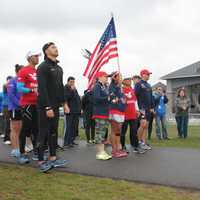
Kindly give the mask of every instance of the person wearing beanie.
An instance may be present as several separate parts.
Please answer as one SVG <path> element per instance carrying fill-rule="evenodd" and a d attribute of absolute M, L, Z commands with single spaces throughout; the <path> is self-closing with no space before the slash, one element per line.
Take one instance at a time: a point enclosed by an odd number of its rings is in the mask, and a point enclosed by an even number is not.
<path fill-rule="evenodd" d="M 125 115 L 124 113 L 126 106 L 125 97 L 122 91 L 121 85 L 122 83 L 122 77 L 120 73 L 118 72 L 114 72 L 110 75 L 111 79 L 111 82 L 109 88 L 110 103 L 109 106 L 109 118 L 111 126 L 111 135 L 112 153 L 112 157 L 118 158 L 125 157 L 128 155 L 127 152 L 121 150 L 121 146 L 120 139 L 122 124 L 123 123 L 125 119 Z"/>
<path fill-rule="evenodd" d="M 12 148 L 11 155 L 11 156 L 19 158 L 18 157 L 20 156 L 19 145 L 19 136 L 21 129 L 22 122 L 21 118 L 20 99 L 21 94 L 17 89 L 17 77 L 13 77 L 9 82 L 7 91 L 9 101 L 8 105 L 8 109 L 10 114 L 10 125 L 11 131 L 10 135 Z M 16 64 L 15 66 L 15 70 L 16 76 L 20 70 L 21 70 L 23 66 L 21 65 Z"/>
<path fill-rule="evenodd" d="M 38 160 L 37 135 L 38 137 L 38 126 L 37 105 L 37 94 L 38 96 L 37 88 L 38 86 L 36 74 L 36 67 L 39 62 L 39 57 L 41 53 L 37 51 L 28 51 L 26 58 L 28 62 L 27 66 L 25 66 L 18 72 L 17 77 L 17 89 L 21 94 L 20 100 L 20 104 L 22 111 L 22 126 L 19 138 L 20 154 L 19 163 L 21 164 L 25 164 L 30 162 L 30 160 L 26 153 L 25 149 L 26 143 L 26 138 L 29 137 L 31 138 L 33 146 L 33 153 L 32 160 Z"/>
<path fill-rule="evenodd" d="M 56 46 L 53 42 L 49 42 L 43 46 L 44 60 L 38 67 L 37 71 L 38 89 L 38 102 L 37 100 L 38 105 L 39 125 L 39 135 L 38 139 L 39 153 L 39 159 L 38 164 L 41 172 L 45 172 L 55 167 L 60 167 L 66 165 L 67 161 L 62 159 L 58 159 L 56 155 L 57 139 L 58 132 L 59 114 L 59 106 L 64 105 L 64 109 L 65 113 L 69 112 L 68 106 L 64 104 L 64 95 L 63 74 L 63 70 L 58 64 L 59 61 L 57 60 L 58 54 L 58 50 Z M 46 138 L 48 138 L 49 154 L 49 161 L 45 161 L 44 156 L 44 152 L 45 148 Z"/>
<path fill-rule="evenodd" d="M 95 121 L 95 128 L 96 136 L 95 134 L 96 148 L 96 159 L 99 160 L 108 160 L 112 158 L 105 150 L 103 142 L 104 142 L 107 129 L 109 125 L 109 120 L 108 122 L 109 116 L 109 94 L 107 84 L 108 78 L 108 74 L 105 72 L 101 71 L 96 74 L 96 77 L 98 80 L 95 85 L 93 89 L 93 118 Z"/>

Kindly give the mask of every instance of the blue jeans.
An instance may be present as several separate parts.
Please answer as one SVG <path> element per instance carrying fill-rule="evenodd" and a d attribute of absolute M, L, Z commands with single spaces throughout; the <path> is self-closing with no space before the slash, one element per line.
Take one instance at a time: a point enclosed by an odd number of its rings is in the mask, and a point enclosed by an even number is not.
<path fill-rule="evenodd" d="M 186 138 L 188 133 L 187 134 L 188 130 L 188 115 L 184 116 L 177 116 L 175 117 L 176 119 L 178 134 L 179 137 L 183 137 Z"/>
<path fill-rule="evenodd" d="M 156 133 L 158 138 L 161 138 L 161 127 L 162 129 L 162 137 L 163 139 L 167 139 L 168 137 L 168 135 L 166 127 L 166 117 L 165 115 L 163 116 L 156 115 L 155 119 L 156 125 Z"/>

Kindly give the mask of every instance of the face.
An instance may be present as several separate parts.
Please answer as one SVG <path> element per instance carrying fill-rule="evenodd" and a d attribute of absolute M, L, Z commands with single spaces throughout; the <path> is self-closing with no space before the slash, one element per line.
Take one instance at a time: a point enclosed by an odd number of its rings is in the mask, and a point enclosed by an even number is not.
<path fill-rule="evenodd" d="M 108 77 L 106 76 L 101 76 L 103 77 L 99 77 L 99 81 L 103 83 L 103 84 L 107 84 L 108 80 Z"/>
<path fill-rule="evenodd" d="M 184 90 L 181 90 L 179 94 L 182 98 L 183 96 L 184 98 L 185 94 Z"/>
<path fill-rule="evenodd" d="M 68 83 L 68 85 L 73 87 L 74 85 L 75 87 L 75 80 L 69 80 Z"/>
<path fill-rule="evenodd" d="M 138 78 L 133 78 L 133 83 L 136 84 L 141 80 Z"/>
<path fill-rule="evenodd" d="M 150 78 L 150 74 L 143 74 L 142 76 L 143 80 L 148 81 Z"/>
<path fill-rule="evenodd" d="M 157 90 L 158 93 L 163 93 L 163 89 L 160 87 L 158 87 Z"/>
<path fill-rule="evenodd" d="M 52 45 L 48 47 L 48 50 L 47 48 L 45 52 L 48 58 L 48 56 L 53 57 L 58 57 L 59 53 L 58 55 L 58 50 L 56 46 L 54 45 Z"/>
<path fill-rule="evenodd" d="M 37 65 L 39 62 L 39 55 L 34 55 L 30 57 L 28 61 L 34 65 Z"/>
<path fill-rule="evenodd" d="M 125 86 L 129 86 L 130 87 L 132 83 L 131 79 L 127 79 L 129 80 L 124 80 L 123 83 Z"/>

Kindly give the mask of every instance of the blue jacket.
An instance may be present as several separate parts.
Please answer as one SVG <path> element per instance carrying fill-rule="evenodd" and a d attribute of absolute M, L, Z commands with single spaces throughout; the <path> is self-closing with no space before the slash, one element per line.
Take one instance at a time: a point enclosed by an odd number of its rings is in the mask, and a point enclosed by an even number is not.
<path fill-rule="evenodd" d="M 9 82 L 7 88 L 8 104 L 8 110 L 19 110 L 20 108 L 19 104 L 20 100 L 21 94 L 22 93 L 18 92 L 17 87 L 17 78 L 15 77 L 16 78 L 12 78 Z"/>
<path fill-rule="evenodd" d="M 122 92 L 121 88 L 117 85 L 114 83 L 112 81 L 109 87 L 110 103 L 110 110 L 116 110 L 122 112 L 124 112 L 126 107 L 125 98 L 124 94 Z M 120 100 L 116 103 L 113 103 L 114 98 L 115 99 L 117 98 Z"/>
<path fill-rule="evenodd" d="M 152 89 L 150 84 L 143 80 L 139 81 L 135 86 L 135 93 L 137 98 L 138 104 L 139 109 L 142 110 L 149 110 L 154 108 L 154 102 L 152 93 Z"/>
<path fill-rule="evenodd" d="M 9 99 L 8 101 L 7 90 L 7 84 L 4 84 L 3 87 L 2 98 L 3 96 L 2 103 L 2 107 L 7 107 L 8 105 L 8 103 Z"/>
<path fill-rule="evenodd" d="M 109 114 L 109 103 L 108 98 L 109 94 L 108 91 L 108 87 L 105 86 L 101 83 L 99 82 L 98 81 L 93 89 L 93 114 L 94 118 L 108 118 Z"/>

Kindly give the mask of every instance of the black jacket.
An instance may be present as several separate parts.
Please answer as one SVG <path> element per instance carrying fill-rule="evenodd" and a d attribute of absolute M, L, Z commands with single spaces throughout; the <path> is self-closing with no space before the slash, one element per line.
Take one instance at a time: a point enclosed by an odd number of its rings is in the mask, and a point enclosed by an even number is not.
<path fill-rule="evenodd" d="M 83 97 L 82 98 L 82 109 L 84 113 L 84 115 L 89 116 L 91 117 L 93 114 L 93 92 L 89 90 L 86 90 L 84 93 Z"/>
<path fill-rule="evenodd" d="M 61 67 L 57 64 L 58 62 L 59 61 L 55 62 L 47 58 L 39 65 L 37 70 L 38 90 L 38 107 L 41 108 L 50 107 L 55 108 L 59 107 L 63 102 L 64 104 L 64 95 L 63 76 L 63 71 Z"/>
<path fill-rule="evenodd" d="M 64 101 L 68 104 L 70 111 L 70 113 L 79 114 L 81 113 L 81 100 L 77 90 L 76 89 L 72 90 L 74 89 L 70 89 L 72 88 L 66 84 L 64 87 Z"/>

